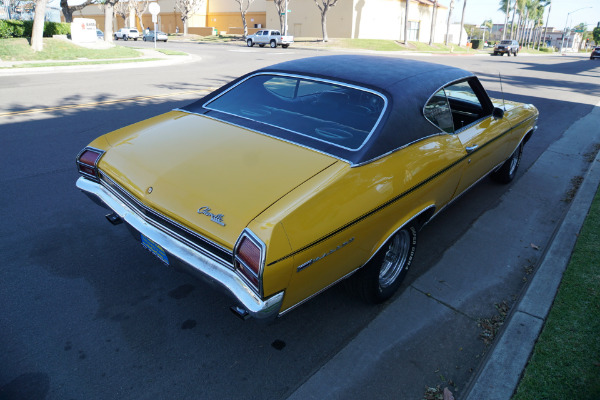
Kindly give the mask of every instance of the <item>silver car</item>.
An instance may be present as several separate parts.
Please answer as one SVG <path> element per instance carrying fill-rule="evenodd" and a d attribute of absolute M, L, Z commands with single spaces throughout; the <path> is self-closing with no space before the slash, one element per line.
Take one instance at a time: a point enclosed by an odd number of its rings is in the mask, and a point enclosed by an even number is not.
<path fill-rule="evenodd" d="M 144 35 L 143 36 L 143 41 L 155 41 L 155 31 L 145 31 Z M 156 41 L 162 41 L 167 42 L 168 38 L 167 34 L 161 31 L 156 31 Z"/>

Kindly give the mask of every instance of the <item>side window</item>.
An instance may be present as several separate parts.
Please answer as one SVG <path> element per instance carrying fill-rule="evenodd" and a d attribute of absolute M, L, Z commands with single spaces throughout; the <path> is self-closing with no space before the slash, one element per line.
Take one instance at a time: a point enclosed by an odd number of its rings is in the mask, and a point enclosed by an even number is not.
<path fill-rule="evenodd" d="M 424 116 L 433 124 L 445 132 L 450 133 L 454 133 L 454 127 L 452 114 L 444 88 L 434 94 L 424 108 Z"/>

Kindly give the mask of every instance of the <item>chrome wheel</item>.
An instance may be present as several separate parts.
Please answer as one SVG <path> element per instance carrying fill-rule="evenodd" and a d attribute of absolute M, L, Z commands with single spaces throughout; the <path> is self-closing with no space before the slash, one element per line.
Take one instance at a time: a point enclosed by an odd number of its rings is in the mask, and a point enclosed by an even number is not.
<path fill-rule="evenodd" d="M 382 289 L 386 288 L 395 283 L 398 277 L 404 268 L 405 267 L 411 245 L 411 240 L 409 232 L 406 230 L 400 230 L 392 239 L 383 260 L 379 273 L 379 284 Z"/>

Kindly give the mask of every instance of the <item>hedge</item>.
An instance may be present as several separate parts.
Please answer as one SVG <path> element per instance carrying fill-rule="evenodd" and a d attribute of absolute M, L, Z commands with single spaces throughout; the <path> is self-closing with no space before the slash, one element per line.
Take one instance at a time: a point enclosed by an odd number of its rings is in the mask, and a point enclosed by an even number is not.
<path fill-rule="evenodd" d="M 31 34 L 33 25 L 33 21 L 9 20 L 0 20 L 0 38 L 8 38 L 31 37 Z M 54 35 L 66 35 L 70 34 L 70 23 L 44 22 L 44 30 L 43 37 L 51 37 Z"/>

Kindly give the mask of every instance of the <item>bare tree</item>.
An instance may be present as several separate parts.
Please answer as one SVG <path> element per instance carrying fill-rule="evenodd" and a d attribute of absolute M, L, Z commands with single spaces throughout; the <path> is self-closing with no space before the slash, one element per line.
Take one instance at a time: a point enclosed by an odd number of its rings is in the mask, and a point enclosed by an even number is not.
<path fill-rule="evenodd" d="M 246 14 L 250 6 L 254 1 L 255 0 L 235 0 L 239 5 L 243 24 L 244 32 L 243 36 L 244 40 L 248 35 L 248 30 L 246 18 Z"/>
<path fill-rule="evenodd" d="M 281 32 L 285 32 L 285 13 L 287 13 L 286 4 L 290 5 L 289 4 L 289 0 L 273 0 L 275 7 L 276 7 L 279 18 L 280 24 L 280 28 Z"/>
<path fill-rule="evenodd" d="M 176 0 L 175 3 L 176 8 L 180 11 L 181 15 L 181 19 L 183 23 L 184 27 L 184 36 L 188 34 L 188 20 L 198 11 L 199 11 L 205 0 Z"/>
<path fill-rule="evenodd" d="M 129 1 L 125 2 L 122 1 L 115 4 L 113 9 L 114 11 L 115 16 L 119 16 L 123 18 L 123 26 L 126 27 L 128 26 L 127 18 L 128 18 L 130 11 L 129 9 L 130 5 Z"/>
<path fill-rule="evenodd" d="M 338 0 L 315 0 L 315 3 L 319 9 L 321 13 L 321 22 L 323 38 L 323 42 L 328 42 L 328 37 L 326 25 L 326 15 L 330 8 L 335 6 Z"/>
<path fill-rule="evenodd" d="M 454 0 L 450 0 L 448 15 L 447 22 L 447 27 L 445 41 L 445 42 L 446 47 L 448 44 L 448 40 L 450 28 L 450 22 L 452 11 L 454 7 Z"/>
<path fill-rule="evenodd" d="M 45 16 L 45 12 L 46 8 L 47 0 L 35 0 L 35 7 L 34 20 L 32 29 L 31 44 L 32 49 L 37 52 L 43 50 L 43 36 Z"/>
<path fill-rule="evenodd" d="M 104 35 L 104 40 L 107 42 L 113 42 L 113 25 L 114 9 L 115 5 L 120 1 L 118 0 L 98 0 L 98 5 L 100 9 L 104 11 L 105 18 Z"/>
<path fill-rule="evenodd" d="M 431 46 L 433 44 L 435 31 L 435 27 L 437 14 L 438 0 L 433 0 L 432 20 L 431 24 L 429 45 Z"/>
<path fill-rule="evenodd" d="M 143 24 L 143 14 L 148 10 L 149 4 L 149 0 L 129 0 L 130 5 L 130 9 L 136 16 L 140 23 L 140 25 L 142 30 L 142 32 L 145 28 Z"/>
<path fill-rule="evenodd" d="M 94 0 L 87 0 L 80 4 L 73 6 L 69 6 L 67 0 L 61 0 L 60 5 L 63 15 L 65 19 L 65 22 L 69 23 L 73 22 L 73 13 L 77 12 L 77 11 L 81 10 L 89 5 L 94 4 Z"/>
<path fill-rule="evenodd" d="M 466 8 L 467 0 L 464 0 L 462 15 L 461 20 L 461 25 L 459 39 L 459 47 L 462 42 L 462 37 L 464 29 L 464 22 L 465 12 Z"/>
<path fill-rule="evenodd" d="M 404 45 L 407 45 L 408 43 L 408 27 L 409 19 L 408 21 L 409 15 L 409 6 L 410 0 L 405 0 L 405 12 L 404 31 Z"/>

